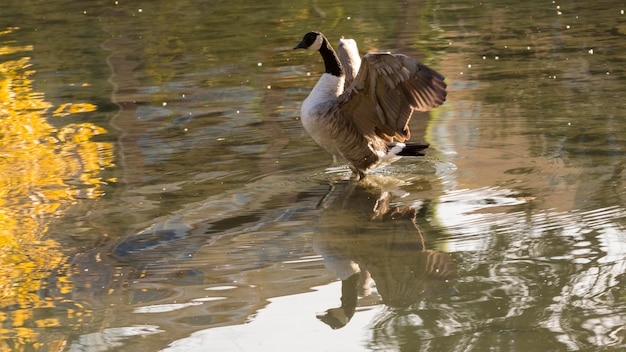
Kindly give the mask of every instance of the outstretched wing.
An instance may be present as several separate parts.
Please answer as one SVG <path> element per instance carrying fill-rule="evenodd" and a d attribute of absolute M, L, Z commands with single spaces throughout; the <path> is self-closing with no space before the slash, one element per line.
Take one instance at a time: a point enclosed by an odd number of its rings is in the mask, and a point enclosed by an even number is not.
<path fill-rule="evenodd" d="M 394 137 L 401 142 L 411 137 L 408 125 L 413 110 L 426 111 L 439 106 L 446 100 L 446 86 L 442 75 L 415 60 L 401 54 L 373 53 L 364 56 L 358 74 L 350 86 L 346 87 L 343 94 L 338 98 L 339 107 L 342 112 L 350 117 L 362 133 L 369 136 L 376 135 L 390 142 Z"/>
<path fill-rule="evenodd" d="M 342 38 L 339 40 L 337 53 L 340 61 L 344 69 L 345 73 L 345 80 L 344 87 L 349 87 L 352 83 L 356 77 L 361 65 L 361 60 L 356 42 L 355 40 L 351 39 Z"/>

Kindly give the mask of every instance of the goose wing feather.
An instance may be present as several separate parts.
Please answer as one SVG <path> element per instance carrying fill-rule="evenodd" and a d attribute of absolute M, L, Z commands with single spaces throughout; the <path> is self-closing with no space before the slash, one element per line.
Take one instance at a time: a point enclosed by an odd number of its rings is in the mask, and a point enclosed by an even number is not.
<path fill-rule="evenodd" d="M 344 116 L 350 116 L 356 126 L 364 135 L 372 137 L 377 136 L 389 142 L 395 138 L 401 142 L 410 138 L 410 131 L 408 125 L 413 110 L 426 111 L 439 106 L 446 100 L 446 85 L 443 81 L 444 77 L 435 71 L 420 63 L 402 54 L 374 53 L 364 56 L 359 71 L 351 85 L 346 87 L 342 95 L 338 96 L 338 108 L 343 112 Z"/>
<path fill-rule="evenodd" d="M 339 41 L 338 46 L 337 52 L 339 60 L 342 65 L 344 69 L 345 75 L 345 80 L 344 87 L 349 87 L 352 83 L 357 75 L 361 64 L 361 60 L 356 42 L 354 39 L 341 38 Z"/>

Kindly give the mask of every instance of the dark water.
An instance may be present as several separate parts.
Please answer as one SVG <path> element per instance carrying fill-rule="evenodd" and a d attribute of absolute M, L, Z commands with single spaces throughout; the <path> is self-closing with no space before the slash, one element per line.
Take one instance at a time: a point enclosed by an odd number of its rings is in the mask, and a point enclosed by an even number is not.
<path fill-rule="evenodd" d="M 626 6 L 617 1 L 379 2 L 278 2 L 167 1 L 129 2 L 14 1 L 0 4 L 0 247 L 0 351 L 295 351 L 423 350 L 430 351 L 620 350 L 626 347 L 626 249 L 625 166 Z M 426 158 L 400 161 L 357 184 L 345 181 L 349 174 L 305 134 L 297 118 L 299 105 L 318 78 L 322 65 L 317 55 L 290 50 L 307 30 L 321 29 L 333 42 L 341 36 L 356 38 L 362 51 L 390 50 L 411 55 L 447 76 L 449 99 L 439 110 L 413 115 L 413 137 L 431 143 Z"/>

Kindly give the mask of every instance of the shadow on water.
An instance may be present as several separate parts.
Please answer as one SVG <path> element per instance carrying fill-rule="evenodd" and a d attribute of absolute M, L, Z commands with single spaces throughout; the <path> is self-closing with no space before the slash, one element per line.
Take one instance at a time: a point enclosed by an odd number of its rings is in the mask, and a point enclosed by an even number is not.
<path fill-rule="evenodd" d="M 395 204 L 393 198 L 406 196 L 398 186 L 385 190 L 375 183 L 398 183 L 398 180 L 371 176 L 362 183 L 354 183 L 345 181 L 334 183 L 331 190 L 322 203 L 323 210 L 314 231 L 314 245 L 316 250 L 324 259 L 324 264 L 342 281 L 341 300 L 341 307 L 330 309 L 317 317 L 335 330 L 347 324 L 354 314 L 359 294 L 365 298 L 372 294 L 372 280 L 375 280 L 375 288 L 383 303 L 390 307 L 405 308 L 417 303 L 421 299 L 454 292 L 454 286 L 458 275 L 456 266 L 448 254 L 426 249 L 423 236 L 415 221 L 418 209 Z"/>

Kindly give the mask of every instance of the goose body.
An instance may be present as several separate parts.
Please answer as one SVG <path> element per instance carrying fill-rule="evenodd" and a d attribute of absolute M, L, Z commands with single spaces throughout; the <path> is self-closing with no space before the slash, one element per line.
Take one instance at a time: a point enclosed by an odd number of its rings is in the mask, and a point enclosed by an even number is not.
<path fill-rule="evenodd" d="M 359 178 L 363 178 L 368 171 L 396 160 L 402 156 L 419 156 L 421 151 L 427 148 L 429 144 L 420 144 L 402 143 L 410 138 L 408 123 L 414 110 L 427 111 L 441 105 L 445 100 L 446 94 L 444 77 L 426 66 L 404 55 L 385 53 L 373 53 L 365 55 L 361 61 L 355 41 L 351 39 L 340 39 L 338 48 L 339 57 L 322 33 L 309 31 L 294 49 L 305 49 L 317 51 L 321 54 L 325 65 L 325 71 L 301 106 L 300 116 L 303 127 L 316 143 L 332 154 L 347 161 L 351 169 Z"/>

